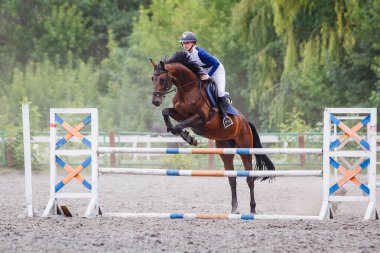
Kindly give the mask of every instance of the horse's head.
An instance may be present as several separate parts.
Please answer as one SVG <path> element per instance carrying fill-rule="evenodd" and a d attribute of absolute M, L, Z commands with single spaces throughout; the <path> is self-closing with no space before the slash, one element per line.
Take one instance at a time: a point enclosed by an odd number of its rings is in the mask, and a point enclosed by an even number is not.
<path fill-rule="evenodd" d="M 150 59 L 152 65 L 154 69 L 154 72 L 152 78 L 153 86 L 154 90 L 153 92 L 152 101 L 153 105 L 157 106 L 161 105 L 162 102 L 167 93 L 169 93 L 173 85 L 173 78 L 174 78 L 170 73 L 165 67 L 165 65 L 163 61 L 159 61 L 158 65 L 151 60 L 153 59 Z"/>

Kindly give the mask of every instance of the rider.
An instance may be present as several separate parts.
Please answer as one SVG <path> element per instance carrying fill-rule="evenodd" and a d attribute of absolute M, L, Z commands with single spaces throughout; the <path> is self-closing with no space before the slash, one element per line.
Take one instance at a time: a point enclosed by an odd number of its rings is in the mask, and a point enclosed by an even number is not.
<path fill-rule="evenodd" d="M 226 110 L 229 104 L 229 100 L 228 96 L 225 91 L 225 71 L 223 66 L 218 59 L 211 55 L 204 49 L 196 46 L 196 36 L 193 32 L 187 31 L 182 34 L 179 41 L 182 45 L 184 49 L 190 54 L 191 59 L 197 63 L 201 68 L 203 72 L 208 74 L 201 74 L 201 80 L 208 80 L 211 76 L 217 85 L 219 101 L 219 107 L 223 119 L 222 121 L 224 128 L 228 128 L 229 126 L 233 125 L 233 121 L 231 119 L 227 114 Z"/>

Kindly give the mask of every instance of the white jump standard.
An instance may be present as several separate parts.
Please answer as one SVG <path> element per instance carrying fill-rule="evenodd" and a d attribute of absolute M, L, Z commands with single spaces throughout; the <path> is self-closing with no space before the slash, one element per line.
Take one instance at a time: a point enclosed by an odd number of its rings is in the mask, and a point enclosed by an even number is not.
<path fill-rule="evenodd" d="M 29 104 L 22 104 L 22 120 L 23 130 L 24 158 L 25 180 L 26 205 L 25 210 L 17 217 L 21 218 L 30 217 L 34 217 L 37 213 L 33 206 L 32 195 L 32 167 L 31 142 L 30 131 L 29 108 Z"/>
<path fill-rule="evenodd" d="M 98 112 L 96 108 L 82 109 L 69 108 L 67 109 L 50 109 L 50 200 L 42 216 L 45 217 L 52 215 L 67 213 L 69 210 L 63 209 L 59 206 L 59 199 L 72 198 L 86 198 L 90 199 L 90 202 L 97 199 L 98 186 L 97 181 L 98 177 L 97 166 L 98 126 Z M 74 178 L 77 180 L 83 185 L 87 192 L 60 192 L 58 191 Z M 76 126 L 73 127 L 58 115 L 62 115 L 73 114 L 79 114 L 86 115 L 86 118 Z M 60 148 L 73 137 L 77 138 L 81 141 L 84 148 L 79 150 L 64 150 Z M 63 156 L 75 157 L 86 156 L 81 165 L 80 165 L 74 169 L 60 157 Z M 92 174 L 90 183 L 79 174 L 87 165 L 91 168 Z M 68 175 L 61 180 L 57 180 L 57 165 L 61 166 L 67 171 Z M 83 128 L 91 122 L 91 132 L 90 139 L 88 139 L 80 133 Z M 68 132 L 64 137 L 57 140 L 57 126 L 60 125 Z"/>
<path fill-rule="evenodd" d="M 259 149 L 237 148 L 224 149 L 212 148 L 120 148 L 98 147 L 98 126 L 97 109 L 51 109 L 51 157 L 50 161 L 51 177 L 50 200 L 43 216 L 55 214 L 59 211 L 58 198 L 73 198 L 82 197 L 91 198 L 84 217 L 95 217 L 154 218 L 187 219 L 241 219 L 245 220 L 266 219 L 313 220 L 332 219 L 331 202 L 338 201 L 367 201 L 368 205 L 364 218 L 366 220 L 378 218 L 376 207 L 376 123 L 376 109 L 329 108 L 324 111 L 324 134 L 323 149 L 291 149 L 263 148 Z M 171 176 L 183 176 L 232 177 L 266 177 L 270 176 L 291 177 L 322 177 L 323 181 L 322 185 L 323 201 L 319 215 L 313 216 L 291 215 L 216 214 L 172 213 L 106 213 L 101 210 L 98 195 L 98 174 L 152 175 Z M 157 169 L 111 168 L 99 168 L 97 155 L 101 155 L 106 153 L 155 154 L 175 155 L 180 154 L 309 154 L 323 155 L 323 170 L 303 171 L 228 171 Z M 57 123 L 67 130 L 68 134 L 58 142 L 65 144 L 72 136 L 80 139 L 88 148 L 83 150 L 61 150 L 57 144 L 56 129 Z M 84 164 L 74 169 L 63 164 L 55 157 L 62 155 L 85 155 L 89 157 Z M 358 186 L 366 196 L 334 196 L 335 191 L 349 181 Z M 74 128 L 66 124 L 57 114 L 89 114 L 90 120 L 83 122 Z M 57 191 L 73 178 L 84 184 L 86 193 L 58 193 Z M 350 128 L 340 120 L 339 115 L 361 115 L 362 121 Z M 91 182 L 83 183 L 84 179 L 80 177 L 79 172 L 83 170 L 85 166 L 91 166 L 92 178 Z M 61 165 L 70 174 L 61 180 L 56 180 L 57 163 Z M 342 129 L 344 133 L 340 138 L 332 141 L 332 123 Z M 336 169 L 343 174 L 343 178 L 331 184 L 331 168 Z M 91 139 L 86 139 L 79 131 L 91 121 Z M 360 146 L 360 150 L 341 150 L 345 145 L 353 140 Z M 346 166 L 346 157 L 358 157 L 358 163 L 352 166 Z M 368 183 L 361 182 L 358 174 L 366 168 Z M 367 133 L 365 137 L 358 136 L 359 129 L 367 127 Z"/>

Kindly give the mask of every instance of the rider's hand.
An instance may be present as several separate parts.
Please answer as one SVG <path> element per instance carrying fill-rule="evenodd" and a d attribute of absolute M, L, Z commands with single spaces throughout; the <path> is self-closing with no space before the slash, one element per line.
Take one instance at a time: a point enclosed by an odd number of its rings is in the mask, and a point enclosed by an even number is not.
<path fill-rule="evenodd" d="M 210 79 L 210 76 L 208 74 L 205 74 L 201 75 L 200 79 L 201 77 L 201 80 L 206 80 Z"/>

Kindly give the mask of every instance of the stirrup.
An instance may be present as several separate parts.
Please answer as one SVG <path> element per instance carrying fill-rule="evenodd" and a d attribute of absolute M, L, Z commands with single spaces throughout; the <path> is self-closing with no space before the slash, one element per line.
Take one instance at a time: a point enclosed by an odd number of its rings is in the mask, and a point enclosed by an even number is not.
<path fill-rule="evenodd" d="M 233 121 L 232 120 L 229 116 L 225 116 L 223 119 L 223 124 L 224 128 L 228 128 L 229 126 L 233 125 Z"/>

